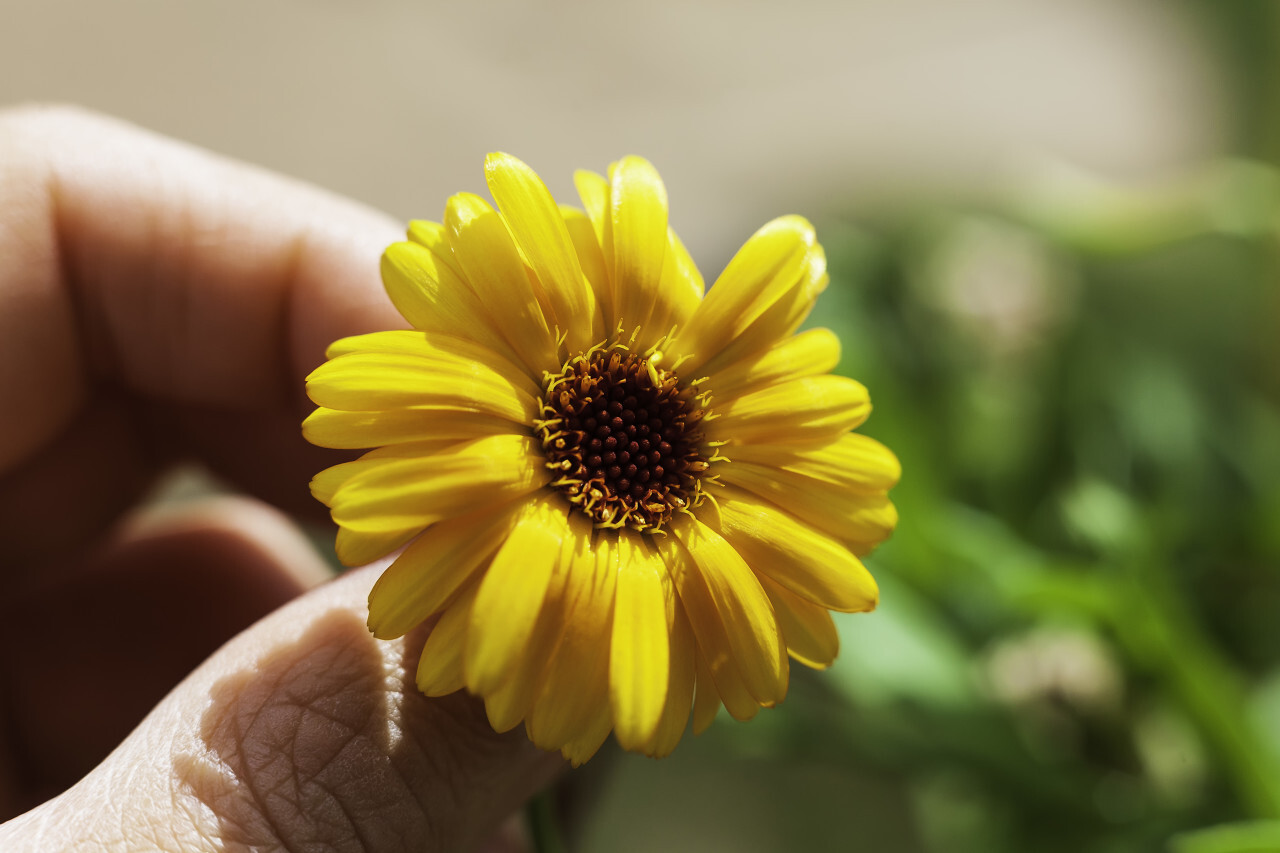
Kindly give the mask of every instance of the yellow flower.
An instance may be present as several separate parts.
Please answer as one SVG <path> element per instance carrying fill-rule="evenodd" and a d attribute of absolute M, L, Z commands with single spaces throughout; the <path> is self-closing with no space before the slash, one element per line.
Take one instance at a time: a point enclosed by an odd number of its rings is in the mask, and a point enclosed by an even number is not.
<path fill-rule="evenodd" d="M 692 713 L 695 733 L 709 725 L 720 705 L 743 721 L 784 700 L 789 679 L 788 656 L 813 668 L 827 667 L 838 651 L 831 611 L 868 611 L 877 604 L 877 585 L 857 558 L 890 534 L 897 517 L 886 493 L 900 475 L 896 457 L 878 442 L 851 432 L 871 411 L 865 387 L 830 373 L 840 356 L 837 338 L 822 328 L 794 334 L 827 282 L 824 255 L 808 222 L 794 215 L 773 220 L 752 236 L 705 295 L 702 277 L 668 224 L 667 193 L 654 167 L 638 156 L 622 159 L 604 176 L 582 171 L 574 176 L 585 211 L 559 206 L 534 171 L 514 157 L 495 153 L 486 159 L 486 179 L 498 210 L 471 193 L 449 198 L 442 224 L 415 221 L 381 261 L 387 293 L 413 328 L 340 339 L 307 383 L 318 409 L 303 424 L 308 440 L 332 448 L 378 448 L 320 473 L 311 484 L 339 527 L 336 550 L 345 564 L 362 564 L 406 546 L 371 590 L 369 624 L 376 637 L 393 639 L 434 618 L 417 673 L 418 687 L 430 697 L 465 689 L 483 698 L 493 728 L 503 732 L 523 722 L 531 741 L 579 764 L 593 755 L 612 730 L 623 748 L 661 757 L 676 747 Z"/>

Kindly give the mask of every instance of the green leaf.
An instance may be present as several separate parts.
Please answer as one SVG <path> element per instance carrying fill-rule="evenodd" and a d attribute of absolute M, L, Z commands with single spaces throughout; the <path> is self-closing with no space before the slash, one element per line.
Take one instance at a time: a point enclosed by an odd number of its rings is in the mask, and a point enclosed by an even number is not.
<path fill-rule="evenodd" d="M 1170 840 L 1170 853 L 1280 853 L 1280 821 L 1256 821 L 1242 823 L 1226 824 L 1182 834 Z"/>

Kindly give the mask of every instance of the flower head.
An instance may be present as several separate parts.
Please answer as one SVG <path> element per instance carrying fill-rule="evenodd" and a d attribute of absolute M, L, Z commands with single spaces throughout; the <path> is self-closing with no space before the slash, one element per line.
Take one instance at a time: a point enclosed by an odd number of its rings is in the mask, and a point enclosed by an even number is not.
<path fill-rule="evenodd" d="M 871 411 L 864 386 L 829 373 L 839 360 L 839 341 L 826 329 L 794 333 L 827 283 L 824 255 L 808 222 L 794 215 L 771 221 L 750 238 L 710 289 L 668 224 L 666 188 L 648 161 L 628 156 L 602 176 L 580 171 L 575 178 L 585 211 L 558 205 L 537 175 L 518 159 L 495 153 L 486 160 L 487 183 L 498 208 L 466 192 L 448 199 L 443 224 L 416 221 L 382 259 L 387 294 L 413 328 L 340 339 L 307 383 L 317 409 L 303 425 L 308 440 L 327 447 L 377 449 L 321 472 L 311 484 L 338 524 L 337 553 L 346 564 L 362 564 L 405 547 L 370 592 L 369 626 L 377 637 L 393 638 L 434 619 L 417 671 L 418 687 L 432 697 L 464 688 L 483 698 L 491 724 L 502 732 L 523 722 L 532 741 L 581 764 L 613 733 L 623 748 L 657 756 L 671 752 L 693 714 L 695 732 L 708 726 L 721 704 L 738 720 L 781 702 L 788 690 L 789 657 L 816 669 L 830 665 L 839 644 L 829 611 L 870 611 L 878 601 L 875 582 L 857 558 L 889 535 L 897 516 L 886 494 L 900 474 L 895 456 L 873 439 L 852 432 Z"/>

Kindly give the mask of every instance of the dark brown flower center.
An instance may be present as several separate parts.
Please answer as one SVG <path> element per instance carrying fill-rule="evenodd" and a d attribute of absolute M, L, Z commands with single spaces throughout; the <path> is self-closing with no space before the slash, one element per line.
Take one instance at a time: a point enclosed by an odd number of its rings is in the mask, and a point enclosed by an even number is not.
<path fill-rule="evenodd" d="M 705 414 L 705 400 L 680 385 L 674 374 L 657 366 L 658 358 L 647 358 L 619 346 L 597 348 L 569 360 L 560 374 L 548 378 L 540 419 L 534 424 L 550 469 L 556 473 L 552 483 L 601 528 L 629 527 L 641 531 L 658 531 L 677 510 L 693 508 L 703 497 L 701 480 L 711 461 L 704 454 L 701 422 Z"/>

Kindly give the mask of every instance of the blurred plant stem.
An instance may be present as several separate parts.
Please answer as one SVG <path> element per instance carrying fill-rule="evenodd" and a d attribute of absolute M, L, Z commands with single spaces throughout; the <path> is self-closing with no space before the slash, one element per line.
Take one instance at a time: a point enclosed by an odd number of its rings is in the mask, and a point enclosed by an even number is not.
<path fill-rule="evenodd" d="M 1160 561 L 1140 558 L 1122 562 L 1130 569 L 1112 614 L 1114 631 L 1136 661 L 1144 662 L 1170 691 L 1218 759 L 1221 768 L 1252 818 L 1280 818 L 1280 769 L 1248 716 L 1242 682 L 1233 664 L 1221 654 L 1197 622 Z"/>
<path fill-rule="evenodd" d="M 526 820 L 531 838 L 531 848 L 536 853 L 567 853 L 556 816 L 553 789 L 548 788 L 530 800 L 525 809 Z"/>

